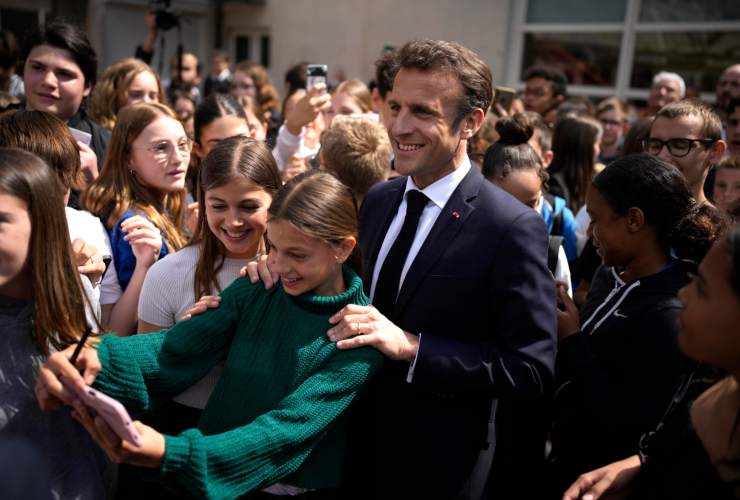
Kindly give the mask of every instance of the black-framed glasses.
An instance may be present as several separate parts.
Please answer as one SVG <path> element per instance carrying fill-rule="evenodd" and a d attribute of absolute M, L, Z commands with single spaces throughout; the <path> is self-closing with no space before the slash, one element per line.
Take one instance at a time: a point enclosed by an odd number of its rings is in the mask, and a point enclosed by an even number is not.
<path fill-rule="evenodd" d="M 652 155 L 659 155 L 665 145 L 669 153 L 675 157 L 683 157 L 688 155 L 697 143 L 701 144 L 706 148 L 718 141 L 715 139 L 707 139 L 673 138 L 665 141 L 656 138 L 644 139 L 642 143 L 644 151 Z"/>

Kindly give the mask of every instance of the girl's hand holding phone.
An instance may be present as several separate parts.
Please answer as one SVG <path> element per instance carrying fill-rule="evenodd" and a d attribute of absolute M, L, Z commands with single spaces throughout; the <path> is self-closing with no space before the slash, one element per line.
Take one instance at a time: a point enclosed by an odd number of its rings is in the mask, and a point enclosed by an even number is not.
<path fill-rule="evenodd" d="M 73 418 L 83 425 L 90 435 L 105 452 L 111 460 L 117 463 L 127 463 L 133 465 L 152 468 L 159 468 L 162 464 L 166 448 L 164 435 L 160 434 L 152 428 L 143 424 L 139 421 L 134 421 L 133 425 L 141 437 L 140 446 L 136 446 L 128 441 L 122 440 L 100 416 L 93 417 L 86 406 L 80 401 L 76 401 L 72 413 Z"/>
<path fill-rule="evenodd" d="M 160 231 L 148 220 L 144 216 L 137 215 L 127 219 L 121 223 L 121 229 L 127 233 L 123 238 L 130 243 L 132 250 L 137 262 L 137 266 L 141 265 L 148 268 L 156 262 L 160 254 L 163 243 Z"/>
<path fill-rule="evenodd" d="M 75 350 L 76 344 L 62 351 L 51 354 L 44 365 L 40 368 L 35 390 L 37 400 L 42 410 L 50 410 L 58 408 L 64 404 L 73 405 L 77 398 L 73 391 L 62 383 L 61 378 L 64 378 L 66 383 L 73 387 L 83 388 L 86 384 L 91 386 L 101 368 L 97 352 L 94 348 L 83 347 L 74 366 L 69 360 Z"/>

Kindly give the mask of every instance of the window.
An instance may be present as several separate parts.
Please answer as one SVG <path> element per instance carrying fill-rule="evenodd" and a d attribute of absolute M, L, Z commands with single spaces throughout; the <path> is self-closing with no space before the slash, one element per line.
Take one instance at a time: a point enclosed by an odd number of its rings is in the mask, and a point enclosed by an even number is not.
<path fill-rule="evenodd" d="M 685 78 L 688 87 L 709 101 L 713 100 L 716 81 L 724 68 L 740 60 L 740 1 L 712 0 L 563 0 L 556 2 L 545 0 L 530 0 L 526 2 L 511 2 L 513 25 L 511 56 L 507 62 L 506 85 L 523 88 L 522 77 L 528 67 L 534 64 L 547 64 L 561 68 L 569 78 L 569 94 L 596 97 L 616 95 L 622 98 L 643 99 L 647 97 L 653 75 L 662 70 L 677 72 Z"/>
<path fill-rule="evenodd" d="M 232 52 L 235 56 L 234 60 L 238 63 L 242 61 L 251 61 L 259 63 L 266 68 L 270 68 L 271 58 L 271 44 L 270 35 L 263 30 L 251 30 L 247 32 L 240 32 L 233 35 L 231 44 L 232 48 Z"/>

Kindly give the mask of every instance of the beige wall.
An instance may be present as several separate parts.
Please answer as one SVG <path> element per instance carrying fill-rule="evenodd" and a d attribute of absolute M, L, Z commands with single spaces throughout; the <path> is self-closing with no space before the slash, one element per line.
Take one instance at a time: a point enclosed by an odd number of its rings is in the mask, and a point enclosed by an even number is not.
<path fill-rule="evenodd" d="M 438 38 L 456 41 L 476 51 L 491 65 L 496 83 L 503 81 L 504 59 L 508 34 L 509 0 L 266 0 L 263 5 L 247 5 L 240 3 L 228 3 L 224 6 L 223 33 L 227 48 L 234 34 L 241 30 L 269 30 L 272 45 L 270 73 L 281 91 L 284 71 L 291 65 L 301 60 L 330 64 L 330 77 L 335 78 L 342 72 L 347 78 L 356 77 L 367 81 L 373 74 L 373 64 L 386 44 L 397 45 L 414 38 Z"/>

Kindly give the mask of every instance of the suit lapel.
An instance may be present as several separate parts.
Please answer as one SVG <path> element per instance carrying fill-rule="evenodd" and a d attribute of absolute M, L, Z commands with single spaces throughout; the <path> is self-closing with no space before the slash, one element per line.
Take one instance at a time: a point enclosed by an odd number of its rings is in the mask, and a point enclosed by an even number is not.
<path fill-rule="evenodd" d="M 440 214 L 406 275 L 398 297 L 394 311 L 394 317 L 399 317 L 404 308 L 429 270 L 451 244 L 467 219 L 476 208 L 469 202 L 476 197 L 484 179 L 476 169 L 472 168 L 455 190 Z"/>

